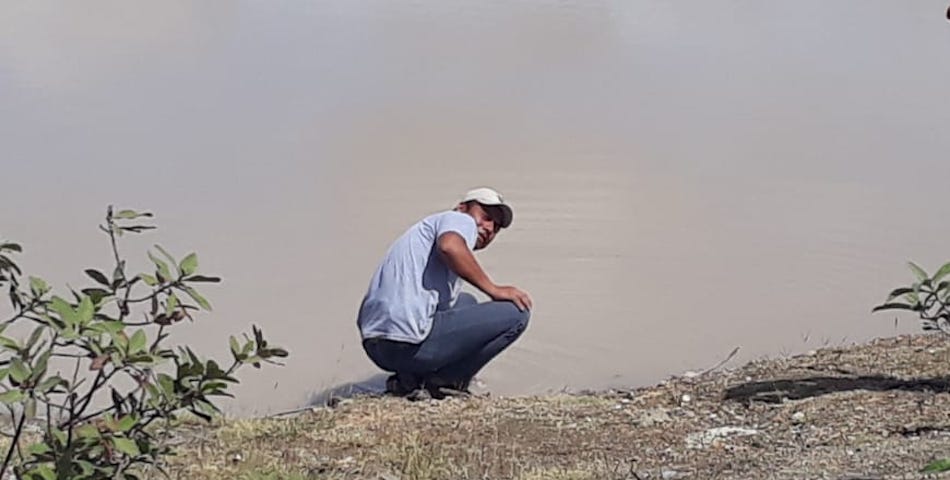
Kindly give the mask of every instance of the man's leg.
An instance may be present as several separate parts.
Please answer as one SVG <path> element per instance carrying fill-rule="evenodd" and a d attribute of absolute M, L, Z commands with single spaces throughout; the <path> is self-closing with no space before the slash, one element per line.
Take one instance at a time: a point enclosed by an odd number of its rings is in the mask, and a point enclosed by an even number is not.
<path fill-rule="evenodd" d="M 512 302 L 489 302 L 481 304 L 461 306 L 436 314 L 431 332 L 414 356 L 414 361 L 425 368 L 420 373 L 432 387 L 447 387 L 466 390 L 472 377 L 494 358 L 518 339 L 526 327 L 531 313 L 521 312 Z"/>
<path fill-rule="evenodd" d="M 426 381 L 436 387 L 446 386 L 457 389 L 466 389 L 471 378 L 491 360 L 514 342 L 526 328 L 530 315 L 527 311 L 521 313 L 512 302 L 490 302 L 479 304 L 473 296 L 463 293 L 454 308 L 436 313 L 430 333 L 423 343 L 415 344 L 378 339 L 364 341 L 364 348 L 372 361 L 382 369 L 396 374 L 387 383 L 387 389 L 393 393 L 406 394 Z"/>
<path fill-rule="evenodd" d="M 382 339 L 368 339 L 363 341 L 363 347 L 369 358 L 381 369 L 393 373 L 386 381 L 386 392 L 401 396 L 406 395 L 421 387 L 422 383 L 422 377 L 411 373 L 413 363 L 412 358 L 419 345 Z"/>

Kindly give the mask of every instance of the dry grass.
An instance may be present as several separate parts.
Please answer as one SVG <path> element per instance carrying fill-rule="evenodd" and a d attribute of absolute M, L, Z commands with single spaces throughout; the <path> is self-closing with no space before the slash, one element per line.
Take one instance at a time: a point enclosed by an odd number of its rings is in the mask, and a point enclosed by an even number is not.
<path fill-rule="evenodd" d="M 168 465 L 174 479 L 382 479 L 391 480 L 482 479 L 563 480 L 657 478 L 836 478 L 859 474 L 874 478 L 915 471 L 932 459 L 950 455 L 950 385 L 947 380 L 949 350 L 944 338 L 924 335 L 881 340 L 852 348 L 829 349 L 798 357 L 755 362 L 733 371 L 716 373 L 697 378 L 678 378 L 644 389 L 543 397 L 455 399 L 415 403 L 393 398 L 365 398 L 344 401 L 335 408 L 319 408 L 292 418 L 223 421 L 184 432 L 178 456 Z M 755 434 L 709 438 L 697 445 L 695 439 L 720 427 L 746 428 Z"/>

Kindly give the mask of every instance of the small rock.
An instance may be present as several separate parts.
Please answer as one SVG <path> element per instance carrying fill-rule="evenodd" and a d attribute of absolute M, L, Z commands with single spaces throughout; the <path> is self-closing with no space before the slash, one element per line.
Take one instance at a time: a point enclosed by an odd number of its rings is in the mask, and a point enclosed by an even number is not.
<path fill-rule="evenodd" d="M 661 478 L 664 480 L 674 480 L 684 478 L 689 475 L 675 470 L 665 469 L 661 471 Z"/>
<path fill-rule="evenodd" d="M 692 449 L 705 448 L 717 443 L 721 439 L 733 436 L 746 436 L 759 434 L 758 430 L 735 426 L 724 426 L 710 429 L 700 433 L 694 433 L 687 436 L 686 441 L 687 447 Z"/>
<path fill-rule="evenodd" d="M 634 423 L 640 426 L 649 428 L 659 424 L 671 421 L 671 417 L 665 409 L 659 408 L 643 411 L 634 421 Z"/>
<path fill-rule="evenodd" d="M 804 412 L 796 412 L 791 416 L 792 423 L 797 425 L 800 424 L 804 423 L 806 419 L 806 416 Z"/>
<path fill-rule="evenodd" d="M 700 376 L 700 372 L 691 371 L 687 371 L 682 374 L 682 377 L 688 379 L 696 378 L 696 377 Z"/>
<path fill-rule="evenodd" d="M 683 394 L 681 398 L 681 403 L 685 404 L 691 402 L 692 398 L 689 394 Z"/>
<path fill-rule="evenodd" d="M 806 353 L 807 356 L 816 356 L 818 352 L 815 350 L 811 350 Z"/>
<path fill-rule="evenodd" d="M 929 349 L 926 351 L 930 354 L 935 354 L 939 351 L 935 349 Z"/>

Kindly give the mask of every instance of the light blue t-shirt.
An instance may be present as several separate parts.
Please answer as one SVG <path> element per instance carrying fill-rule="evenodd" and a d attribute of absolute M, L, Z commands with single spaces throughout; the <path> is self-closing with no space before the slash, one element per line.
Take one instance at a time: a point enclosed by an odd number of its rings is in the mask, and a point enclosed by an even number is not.
<path fill-rule="evenodd" d="M 449 211 L 428 216 L 411 227 L 392 245 L 374 274 L 360 308 L 357 322 L 363 339 L 379 338 L 420 344 L 430 332 L 434 313 L 439 310 L 447 309 L 454 305 L 461 287 L 458 275 L 450 269 L 442 259 L 436 247 L 436 241 L 444 233 L 455 232 L 461 235 L 470 250 L 474 249 L 477 237 L 477 225 L 469 214 L 453 211 Z"/>

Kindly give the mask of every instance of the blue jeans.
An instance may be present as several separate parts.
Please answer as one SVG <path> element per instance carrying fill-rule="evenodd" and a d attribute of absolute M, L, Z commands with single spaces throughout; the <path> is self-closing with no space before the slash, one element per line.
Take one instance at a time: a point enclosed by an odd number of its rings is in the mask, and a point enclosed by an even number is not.
<path fill-rule="evenodd" d="M 520 312 L 513 302 L 495 301 L 480 303 L 471 294 L 461 293 L 453 309 L 435 312 L 430 333 L 422 343 L 418 344 L 381 339 L 368 339 L 363 341 L 364 349 L 371 360 L 383 370 L 396 373 L 401 382 L 422 385 L 449 386 L 466 390 L 470 381 L 485 365 L 519 338 L 527 326 L 530 315 L 529 311 Z"/>

